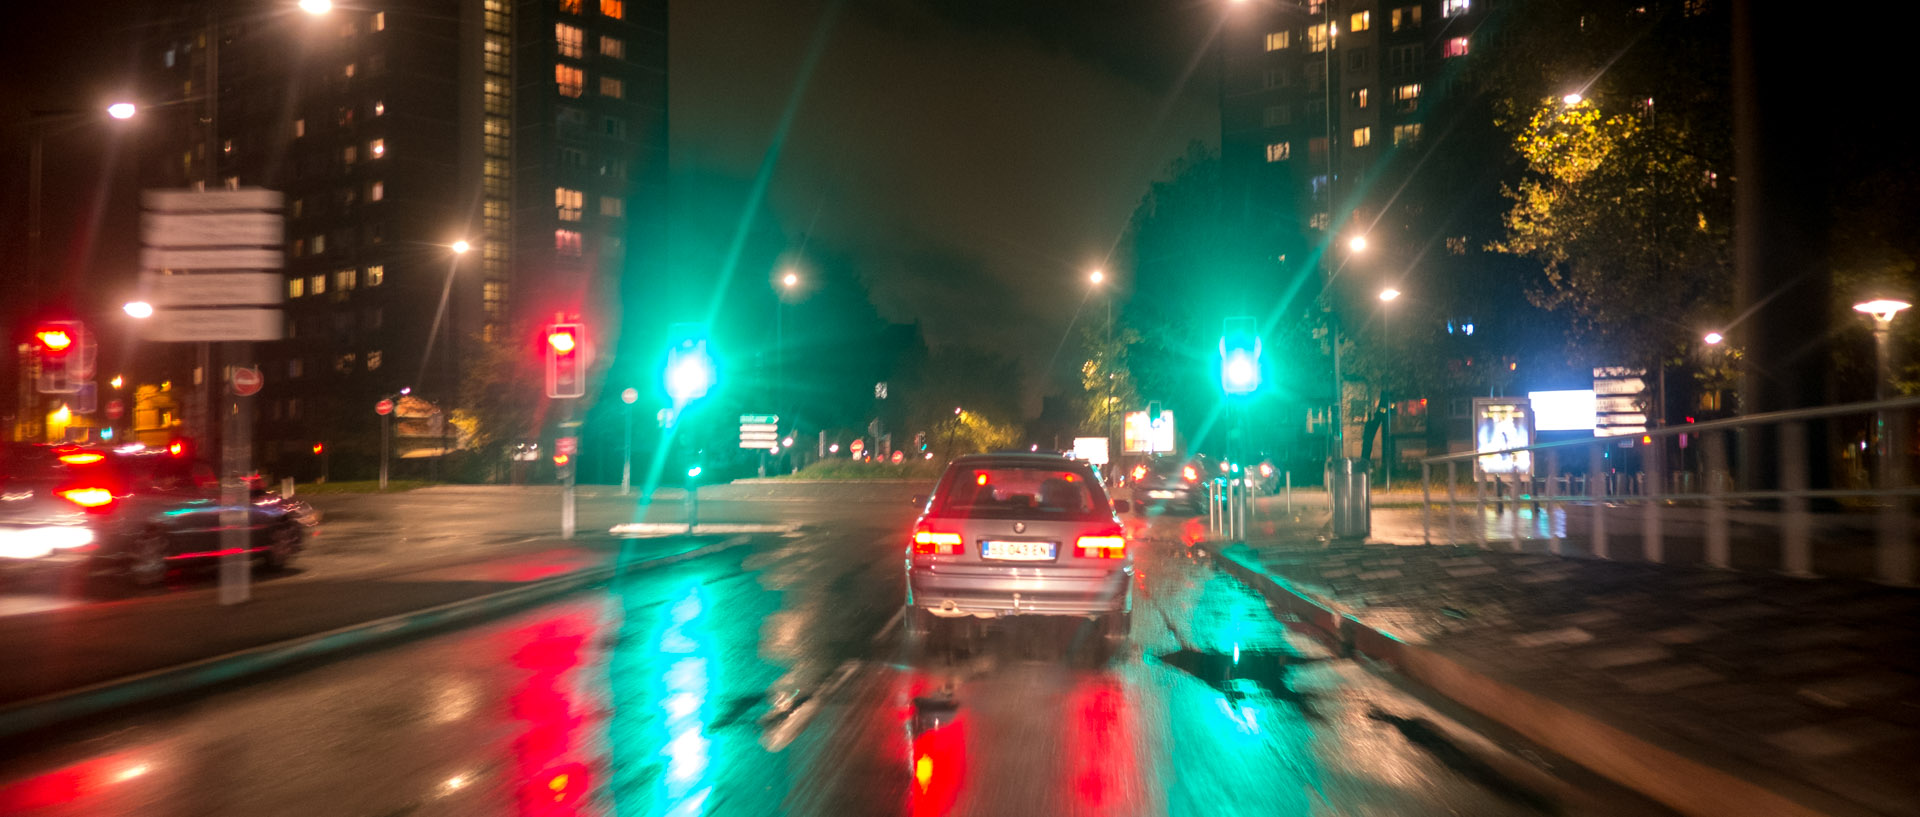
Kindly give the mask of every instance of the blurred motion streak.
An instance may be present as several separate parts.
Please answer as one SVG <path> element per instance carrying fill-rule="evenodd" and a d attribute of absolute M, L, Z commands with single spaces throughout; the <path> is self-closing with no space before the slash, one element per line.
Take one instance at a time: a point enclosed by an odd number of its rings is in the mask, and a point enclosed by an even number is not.
<path fill-rule="evenodd" d="M 594 626 L 588 615 L 575 612 L 515 633 L 515 637 L 527 640 L 511 657 L 514 665 L 530 673 L 508 700 L 514 718 L 526 724 L 526 731 L 513 741 L 521 790 L 521 814 L 531 817 L 562 817 L 579 814 L 590 784 L 590 769 L 577 758 L 576 733 L 583 720 L 574 707 L 566 686 L 568 674 L 579 667 L 581 650 Z"/>
<path fill-rule="evenodd" d="M 65 805 L 82 805 L 91 797 L 105 795 L 118 786 L 145 776 L 153 769 L 149 763 L 136 760 L 131 753 L 119 753 L 84 761 L 53 770 L 0 787 L 0 814 L 22 815 L 34 810 Z M 84 809 L 79 813 L 101 813 L 95 808 Z"/>

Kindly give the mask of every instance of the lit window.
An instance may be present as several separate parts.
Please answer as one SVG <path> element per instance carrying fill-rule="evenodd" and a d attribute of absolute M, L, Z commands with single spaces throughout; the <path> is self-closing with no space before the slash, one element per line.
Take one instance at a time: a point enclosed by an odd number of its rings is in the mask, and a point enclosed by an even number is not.
<path fill-rule="evenodd" d="M 385 110 L 384 101 L 376 101 L 372 106 L 373 115 L 377 117 L 384 115 Z"/>
<path fill-rule="evenodd" d="M 599 80 L 599 92 L 602 96 L 615 99 L 624 98 L 624 85 L 622 80 L 614 77 L 601 76 Z"/>
<path fill-rule="evenodd" d="M 600 35 L 599 40 L 599 51 L 602 56 L 618 59 L 625 59 L 625 54 L 624 40 L 606 35 Z"/>
<path fill-rule="evenodd" d="M 581 191 L 562 187 L 555 190 L 555 200 L 559 221 L 577 222 L 581 220 L 584 203 L 584 195 Z"/>
<path fill-rule="evenodd" d="M 381 31 L 385 29 L 385 13 L 383 11 L 373 13 L 371 28 L 372 31 Z"/>
<path fill-rule="evenodd" d="M 560 95 L 567 97 L 579 97 L 583 94 L 584 86 L 584 69 L 565 65 L 556 65 L 555 70 L 556 81 Z"/>
<path fill-rule="evenodd" d="M 1352 129 L 1352 145 L 1357 148 L 1366 146 L 1370 144 L 1370 126 Z"/>
<path fill-rule="evenodd" d="M 1325 0 L 1307 0 L 1307 13 L 1309 16 L 1321 14 Z"/>
<path fill-rule="evenodd" d="M 336 290 L 343 291 L 348 291 L 356 288 L 358 275 L 357 270 L 353 269 L 340 270 L 336 272 L 334 281 Z"/>
<path fill-rule="evenodd" d="M 356 162 L 358 155 L 357 146 L 348 146 L 342 149 L 341 156 L 343 164 L 351 165 Z"/>
<path fill-rule="evenodd" d="M 1350 26 L 1349 30 L 1352 32 L 1359 32 L 1369 30 L 1370 26 L 1370 11 L 1363 11 L 1354 12 L 1350 16 Z"/>
<path fill-rule="evenodd" d="M 1327 50 L 1329 39 L 1327 25 L 1314 25 L 1306 29 L 1309 51 L 1313 53 L 1318 53 Z"/>
<path fill-rule="evenodd" d="M 1329 227 L 1330 223 L 1330 217 L 1328 213 L 1324 212 L 1317 212 L 1310 218 L 1310 226 L 1315 229 L 1325 229 Z"/>
<path fill-rule="evenodd" d="M 1353 108 L 1360 110 L 1367 109 L 1369 102 L 1369 89 L 1362 88 L 1355 90 L 1350 93 L 1350 97 Z"/>
<path fill-rule="evenodd" d="M 306 133 L 306 123 L 304 118 L 295 120 L 293 129 L 295 138 L 305 137 Z"/>
<path fill-rule="evenodd" d="M 583 29 L 576 26 L 564 23 L 555 23 L 556 43 L 559 57 L 582 59 L 585 54 Z"/>
<path fill-rule="evenodd" d="M 379 158 L 383 157 L 385 152 L 384 139 L 375 139 L 370 141 L 368 147 L 370 156 L 374 158 Z"/>
<path fill-rule="evenodd" d="M 1393 92 L 1396 111 L 1409 112 L 1417 110 L 1421 86 L 1417 83 L 1397 85 Z"/>
<path fill-rule="evenodd" d="M 617 20 L 623 18 L 623 0 L 600 0 L 599 6 L 602 15 L 608 18 Z"/>
<path fill-rule="evenodd" d="M 367 197 L 369 201 L 381 201 L 384 197 L 384 181 L 374 181 L 369 184 Z"/>
<path fill-rule="evenodd" d="M 1268 162 L 1275 162 L 1284 161 L 1290 158 L 1290 142 L 1284 142 L 1271 143 L 1266 146 L 1266 157 Z"/>
<path fill-rule="evenodd" d="M 582 234 L 576 231 L 560 229 L 555 231 L 555 250 L 557 255 L 568 257 L 578 257 L 582 255 Z"/>
<path fill-rule="evenodd" d="M 367 268 L 366 273 L 367 284 L 369 287 L 380 286 L 384 281 L 384 265 L 372 265 Z"/>
<path fill-rule="evenodd" d="M 289 376 L 292 378 L 301 378 L 304 374 L 304 359 L 300 357 L 295 357 L 289 360 L 288 367 Z"/>
<path fill-rule="evenodd" d="M 298 298 L 305 296 L 305 278 L 294 278 L 287 281 L 289 298 Z"/>
<path fill-rule="evenodd" d="M 343 76 L 346 78 L 354 78 L 356 71 L 356 65 L 353 63 L 347 63 L 343 69 Z"/>
<path fill-rule="evenodd" d="M 1470 9 L 1470 0 L 1443 0 L 1442 5 L 1442 14 L 1443 18 L 1453 18 L 1467 13 Z"/>
<path fill-rule="evenodd" d="M 368 371 L 374 371 L 381 367 L 383 360 L 383 355 L 381 350 L 374 350 L 367 353 L 366 358 L 366 367 Z"/>
<path fill-rule="evenodd" d="M 309 288 L 313 295 L 320 295 L 326 293 L 326 277 L 323 275 L 314 275 L 309 280 Z"/>
<path fill-rule="evenodd" d="M 1282 50 L 1290 47 L 1290 31 L 1280 31 L 1276 32 L 1272 32 L 1266 35 L 1266 51 L 1272 51 Z"/>
<path fill-rule="evenodd" d="M 1422 9 L 1419 5 L 1393 9 L 1391 13 L 1391 29 L 1396 32 L 1418 28 L 1421 23 Z"/>
<path fill-rule="evenodd" d="M 583 9 L 582 4 L 582 0 L 558 0 L 558 9 L 563 13 L 578 15 L 582 14 Z"/>
<path fill-rule="evenodd" d="M 343 374 L 350 372 L 354 367 L 356 359 L 356 355 L 352 353 L 347 353 L 339 355 L 336 359 L 335 364 L 336 372 Z"/>
<path fill-rule="evenodd" d="M 1417 142 L 1420 138 L 1422 125 L 1417 123 L 1397 125 L 1393 127 L 1393 142 L 1395 146 Z"/>
<path fill-rule="evenodd" d="M 600 215 L 617 218 L 624 216 L 624 200 L 616 197 L 603 196 L 600 200 Z"/>
<path fill-rule="evenodd" d="M 1263 121 L 1264 126 L 1269 127 L 1285 126 L 1290 124 L 1290 108 L 1284 104 L 1277 106 L 1269 106 L 1264 110 Z"/>
<path fill-rule="evenodd" d="M 1464 36 L 1449 38 L 1445 45 L 1444 56 L 1450 58 L 1468 55 L 1470 49 L 1469 38 Z"/>
<path fill-rule="evenodd" d="M 317 255 L 324 253 L 326 246 L 326 237 L 323 233 L 312 237 L 310 243 L 312 254 Z"/>

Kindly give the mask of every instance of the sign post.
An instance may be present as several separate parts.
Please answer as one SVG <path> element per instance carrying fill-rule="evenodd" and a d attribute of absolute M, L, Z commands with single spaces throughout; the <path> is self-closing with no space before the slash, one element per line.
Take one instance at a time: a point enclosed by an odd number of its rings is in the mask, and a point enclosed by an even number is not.
<path fill-rule="evenodd" d="M 389 459 L 390 417 L 395 407 L 394 401 L 390 399 L 382 399 L 375 404 L 375 413 L 381 417 L 380 449 L 381 455 L 378 487 L 382 492 L 388 488 L 389 469 Z"/>
<path fill-rule="evenodd" d="M 624 496 L 629 495 L 631 488 L 632 445 L 633 431 L 633 416 L 634 406 L 638 397 L 637 389 L 629 387 L 622 391 L 621 398 L 626 407 L 625 428 L 625 439 L 622 478 L 620 495 Z"/>
<path fill-rule="evenodd" d="M 221 342 L 229 372 L 230 395 L 222 395 L 221 550 L 219 601 L 225 606 L 250 600 L 251 558 L 251 399 L 264 383 L 260 371 L 247 366 L 251 342 L 277 340 L 283 336 L 280 276 L 273 272 L 283 265 L 284 222 L 282 193 L 259 188 L 225 190 L 148 190 L 143 194 L 141 299 L 157 307 L 145 330 L 148 338 L 165 342 L 193 342 L 199 345 L 201 397 L 193 414 L 193 433 L 200 442 L 211 438 L 214 403 L 210 343 Z"/>

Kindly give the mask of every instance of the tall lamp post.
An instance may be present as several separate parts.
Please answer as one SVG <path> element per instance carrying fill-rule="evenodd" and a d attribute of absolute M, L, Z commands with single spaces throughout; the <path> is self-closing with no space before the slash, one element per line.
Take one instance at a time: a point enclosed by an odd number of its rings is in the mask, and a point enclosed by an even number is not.
<path fill-rule="evenodd" d="M 1876 368 L 1875 401 L 1886 401 L 1891 381 L 1890 346 L 1890 327 L 1898 313 L 1911 307 L 1910 303 L 1898 300 L 1881 298 L 1853 305 L 1855 310 L 1873 318 L 1876 350 Z M 1887 444 L 1886 425 L 1886 411 L 1876 411 L 1874 433 L 1876 450 L 1880 459 L 1884 473 L 1893 456 Z"/>
<path fill-rule="evenodd" d="M 1106 335 L 1104 353 L 1106 357 L 1105 368 L 1106 391 L 1103 406 L 1103 434 L 1108 440 L 1110 464 L 1114 458 L 1114 413 L 1117 355 L 1114 347 L 1113 292 L 1105 287 L 1106 276 L 1103 269 L 1094 269 L 1089 275 L 1089 281 L 1094 288 L 1104 290 L 1106 313 L 1105 331 Z"/>

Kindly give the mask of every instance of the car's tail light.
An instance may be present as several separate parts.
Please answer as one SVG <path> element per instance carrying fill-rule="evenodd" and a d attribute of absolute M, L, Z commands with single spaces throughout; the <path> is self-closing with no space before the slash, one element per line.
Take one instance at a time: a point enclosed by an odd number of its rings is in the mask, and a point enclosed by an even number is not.
<path fill-rule="evenodd" d="M 1133 480 L 1138 481 L 1144 479 L 1148 470 L 1145 465 L 1137 465 L 1132 471 L 1132 476 Z"/>
<path fill-rule="evenodd" d="M 95 463 L 104 459 L 104 455 L 93 452 L 79 452 L 60 455 L 58 459 L 63 463 L 71 465 L 81 465 Z"/>
<path fill-rule="evenodd" d="M 1197 469 L 1190 465 L 1183 467 L 1183 477 L 1188 482 L 1194 482 L 1198 480 L 1199 475 Z"/>
<path fill-rule="evenodd" d="M 61 497 L 77 505 L 90 511 L 102 511 L 108 508 L 116 500 L 113 494 L 109 489 L 98 487 L 84 487 L 63 490 L 58 492 Z"/>
<path fill-rule="evenodd" d="M 1127 543 L 1123 528 L 1117 526 L 1093 534 L 1077 537 L 1075 548 L 1076 555 L 1082 558 L 1105 559 L 1122 559 L 1126 557 Z"/>
<path fill-rule="evenodd" d="M 925 525 L 917 528 L 912 537 L 913 551 L 916 555 L 958 555 L 963 547 L 963 538 L 959 533 L 936 531 Z"/>

